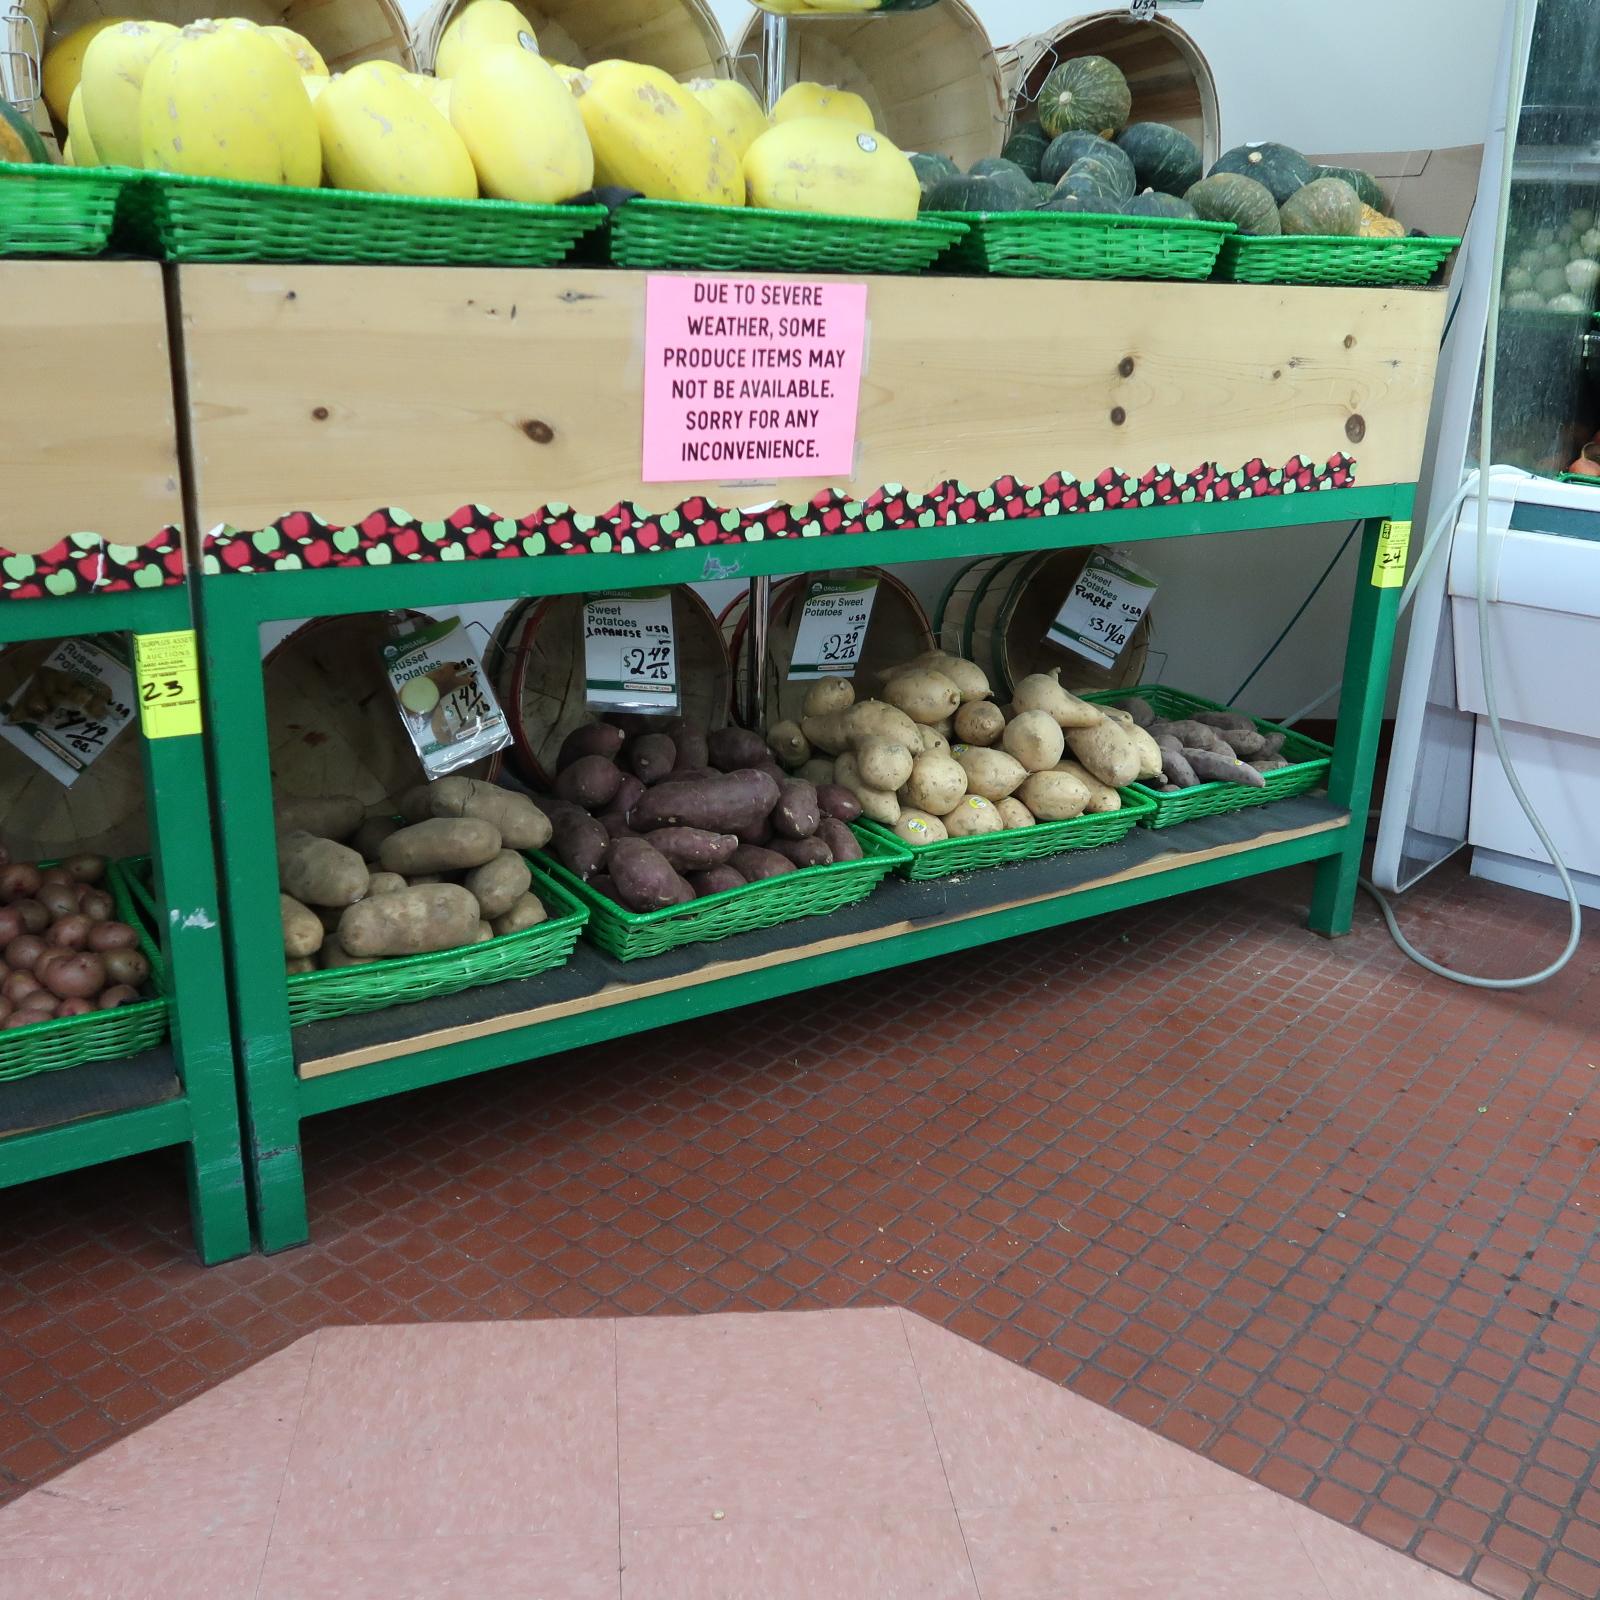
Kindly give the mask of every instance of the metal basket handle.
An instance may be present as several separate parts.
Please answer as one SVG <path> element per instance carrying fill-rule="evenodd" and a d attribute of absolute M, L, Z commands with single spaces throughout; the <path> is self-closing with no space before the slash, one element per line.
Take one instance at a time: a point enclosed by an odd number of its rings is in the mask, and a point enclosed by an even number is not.
<path fill-rule="evenodd" d="M 12 1 L 0 15 L 4 43 L 0 50 L 0 92 L 23 112 L 31 112 L 42 91 L 42 53 L 36 27 L 19 0 Z"/>

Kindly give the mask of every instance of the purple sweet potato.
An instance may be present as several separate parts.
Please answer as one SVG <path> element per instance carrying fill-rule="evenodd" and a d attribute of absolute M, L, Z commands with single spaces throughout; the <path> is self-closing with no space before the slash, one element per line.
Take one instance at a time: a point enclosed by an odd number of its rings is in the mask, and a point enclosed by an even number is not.
<path fill-rule="evenodd" d="M 595 754 L 581 756 L 558 775 L 556 786 L 558 795 L 592 813 L 606 809 L 621 789 L 624 773 L 611 758 Z"/>
<path fill-rule="evenodd" d="M 1184 754 L 1197 777 L 1203 782 L 1224 782 L 1259 788 L 1266 786 L 1264 778 L 1258 770 L 1231 754 L 1227 758 L 1208 750 L 1186 748 Z"/>
<path fill-rule="evenodd" d="M 648 841 L 678 871 L 685 872 L 705 870 L 726 864 L 737 850 L 740 842 L 736 835 L 719 833 L 691 827 L 671 826 L 653 830 L 648 836 Z"/>
<path fill-rule="evenodd" d="M 858 839 L 846 823 L 832 816 L 825 816 L 820 820 L 816 837 L 828 845 L 835 862 L 845 862 L 861 860 L 864 853 Z"/>
<path fill-rule="evenodd" d="M 616 885 L 618 897 L 622 904 L 637 912 L 660 910 L 693 898 L 693 891 L 661 854 L 647 840 L 630 838 L 615 841 L 608 852 L 606 867 Z"/>
<path fill-rule="evenodd" d="M 588 878 L 600 870 L 610 843 L 610 836 L 602 823 L 587 815 L 572 816 L 564 813 L 554 825 L 551 848 L 559 862 L 580 878 Z"/>
<path fill-rule="evenodd" d="M 742 845 L 734 854 L 730 864 L 749 881 L 756 882 L 790 873 L 796 870 L 795 864 L 784 856 L 759 846 Z"/>
<path fill-rule="evenodd" d="M 849 823 L 860 818 L 862 808 L 858 799 L 851 791 L 838 784 L 826 783 L 817 786 L 817 793 L 820 810 L 824 816 L 833 818 L 842 823 Z"/>
<path fill-rule="evenodd" d="M 744 770 L 713 778 L 684 780 L 674 777 L 652 787 L 634 810 L 631 824 L 642 833 L 673 825 L 696 827 L 719 833 L 737 833 L 769 815 L 779 796 L 778 785 L 764 774 Z"/>
<path fill-rule="evenodd" d="M 559 774 L 583 756 L 596 755 L 613 758 L 621 752 L 625 737 L 623 730 L 608 723 L 594 723 L 575 729 L 564 738 L 556 762 L 556 769 Z"/>
<path fill-rule="evenodd" d="M 626 762 L 632 773 L 646 786 L 654 784 L 669 776 L 677 762 L 677 751 L 674 741 L 664 733 L 655 732 L 643 735 L 631 742 L 626 754 Z"/>
<path fill-rule="evenodd" d="M 832 850 L 824 840 L 819 837 L 812 836 L 799 839 L 778 838 L 773 840 L 768 848 L 790 860 L 798 869 L 828 864 L 833 861 Z"/>
<path fill-rule="evenodd" d="M 697 896 L 702 897 L 745 885 L 747 879 L 731 865 L 720 865 L 705 870 L 689 873 L 687 880 Z"/>
<path fill-rule="evenodd" d="M 758 767 L 770 760 L 770 753 L 762 736 L 754 731 L 733 726 L 716 729 L 708 735 L 707 742 L 710 764 L 726 772 L 744 768 Z"/>
<path fill-rule="evenodd" d="M 702 728 L 676 718 L 666 730 L 674 742 L 676 750 L 674 776 L 685 774 L 696 769 L 706 768 L 710 766 L 707 734 Z"/>
<path fill-rule="evenodd" d="M 819 798 L 815 786 L 805 780 L 789 777 L 780 786 L 780 797 L 771 814 L 773 832 L 779 837 L 791 840 L 809 839 L 816 831 L 821 815 Z"/>

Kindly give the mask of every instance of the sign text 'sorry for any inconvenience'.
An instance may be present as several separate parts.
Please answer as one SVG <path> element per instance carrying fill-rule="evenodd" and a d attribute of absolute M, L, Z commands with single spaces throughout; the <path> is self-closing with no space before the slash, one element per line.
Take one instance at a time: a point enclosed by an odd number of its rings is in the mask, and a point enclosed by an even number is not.
<path fill-rule="evenodd" d="M 735 480 L 767 482 L 786 477 L 850 477 L 853 467 L 866 323 L 867 287 L 860 283 L 653 275 L 647 280 L 642 457 L 644 482 Z"/>

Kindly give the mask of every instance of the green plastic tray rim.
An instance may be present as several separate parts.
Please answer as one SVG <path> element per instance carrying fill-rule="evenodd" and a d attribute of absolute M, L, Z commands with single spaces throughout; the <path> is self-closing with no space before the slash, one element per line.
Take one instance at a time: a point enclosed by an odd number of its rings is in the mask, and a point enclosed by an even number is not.
<path fill-rule="evenodd" d="M 1141 819 L 1141 825 L 1156 829 L 1175 825 L 1203 816 L 1222 814 L 1304 794 L 1325 785 L 1333 751 L 1329 746 L 1265 719 L 1251 718 L 1259 731 L 1285 734 L 1283 753 L 1291 758 L 1289 766 L 1266 773 L 1264 789 L 1219 782 L 1207 782 L 1185 790 L 1158 791 L 1138 782 L 1130 789 L 1154 801 L 1154 814 Z M 1165 715 L 1203 710 L 1218 711 L 1230 709 L 1218 702 L 1162 685 L 1142 685 L 1082 695 L 1090 703 L 1113 703 L 1140 696 Z"/>
<path fill-rule="evenodd" d="M 47 1071 L 62 1070 L 96 1060 L 125 1058 L 159 1043 L 168 1031 L 170 991 L 164 959 L 154 936 L 151 919 L 130 888 L 139 870 L 149 866 L 147 857 L 132 861 L 107 863 L 106 885 L 113 897 L 118 918 L 137 929 L 140 948 L 150 964 L 149 986 L 157 992 L 154 998 L 137 1001 L 111 1011 L 53 1020 L 0 1033 L 0 1081 L 11 1081 Z"/>
<path fill-rule="evenodd" d="M 457 949 L 381 960 L 368 965 L 292 974 L 286 978 L 291 1025 L 380 1009 L 417 1000 L 456 993 L 486 984 L 525 978 L 566 963 L 589 916 L 588 908 L 530 859 L 534 890 L 547 908 L 547 919 L 534 927 Z"/>
<path fill-rule="evenodd" d="M 1101 278 L 1157 277 L 1198 281 L 1211 275 L 1224 240 L 1236 231 L 1233 223 L 1092 213 L 1026 212 L 934 213 L 927 215 L 968 224 L 967 237 L 956 244 L 943 264 L 948 267 L 1006 276 Z"/>
<path fill-rule="evenodd" d="M 118 242 L 170 261 L 316 261 L 386 265 L 445 264 L 555 265 L 564 260 L 583 237 L 603 224 L 607 214 L 602 205 L 540 205 L 485 198 L 471 200 L 391 195 L 324 188 L 315 189 L 143 171 L 127 187 L 118 210 Z"/>
<path fill-rule="evenodd" d="M 128 180 L 139 175 L 128 169 L 106 167 L 86 169 L 53 165 L 0 162 L 0 257 L 31 255 L 97 255 L 105 249 L 111 235 L 118 199 Z"/>
<path fill-rule="evenodd" d="M 888 220 L 648 199 L 628 200 L 611 215 L 609 254 L 616 265 L 632 268 L 702 268 L 755 271 L 794 270 L 895 273 L 921 272 L 966 234 L 966 222 L 947 219 Z"/>
<path fill-rule="evenodd" d="M 681 905 L 645 913 L 632 912 L 606 897 L 549 856 L 540 854 L 540 865 L 590 910 L 584 936 L 618 959 L 628 960 L 657 955 L 688 944 L 706 942 L 835 910 L 861 899 L 910 853 L 897 839 L 857 824 L 851 827 L 864 852 L 862 860 L 800 869 L 777 878 L 742 885 Z"/>
<path fill-rule="evenodd" d="M 1451 252 L 1461 244 L 1460 238 L 1436 236 L 1408 238 L 1356 238 L 1312 235 L 1262 236 L 1239 234 L 1223 242 L 1218 264 L 1218 277 L 1235 282 L 1370 286 L 1397 285 L 1425 286 L 1430 283 Z"/>
<path fill-rule="evenodd" d="M 924 881 L 962 871 L 985 870 L 1015 862 L 1038 859 L 1072 851 L 1097 848 L 1120 841 L 1156 809 L 1149 795 L 1131 788 L 1119 791 L 1123 803 L 1117 812 L 1085 813 L 1079 817 L 976 836 L 935 841 L 924 845 L 905 845 L 911 859 L 895 867 L 896 874 L 911 881 Z M 887 828 L 868 822 L 862 825 L 904 844 Z"/>

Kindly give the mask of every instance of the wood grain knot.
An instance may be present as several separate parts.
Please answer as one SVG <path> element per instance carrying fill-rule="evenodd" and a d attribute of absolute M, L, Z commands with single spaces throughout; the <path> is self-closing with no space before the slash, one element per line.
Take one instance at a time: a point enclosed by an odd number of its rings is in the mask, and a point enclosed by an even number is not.
<path fill-rule="evenodd" d="M 1131 376 L 1135 369 L 1134 359 L 1130 356 L 1126 356 L 1118 363 L 1118 373 L 1125 378 Z"/>
<path fill-rule="evenodd" d="M 522 422 L 521 427 L 526 436 L 537 444 L 548 444 L 554 439 L 554 430 L 546 423 L 536 418 Z"/>
<path fill-rule="evenodd" d="M 1345 431 L 1348 439 L 1352 442 L 1358 443 L 1365 437 L 1366 425 L 1363 417 L 1358 414 L 1353 414 L 1346 420 Z"/>
<path fill-rule="evenodd" d="M 314 420 L 321 421 L 327 420 L 330 414 L 329 408 L 325 406 L 317 406 L 312 410 L 311 415 Z"/>
<path fill-rule="evenodd" d="M 1356 339 L 1354 335 L 1346 335 L 1343 342 L 1346 349 L 1352 349 L 1356 344 Z"/>
<path fill-rule="evenodd" d="M 1110 420 L 1113 425 L 1120 426 L 1124 424 L 1126 420 L 1126 412 L 1123 407 L 1117 406 L 1112 409 L 1110 413 Z"/>

